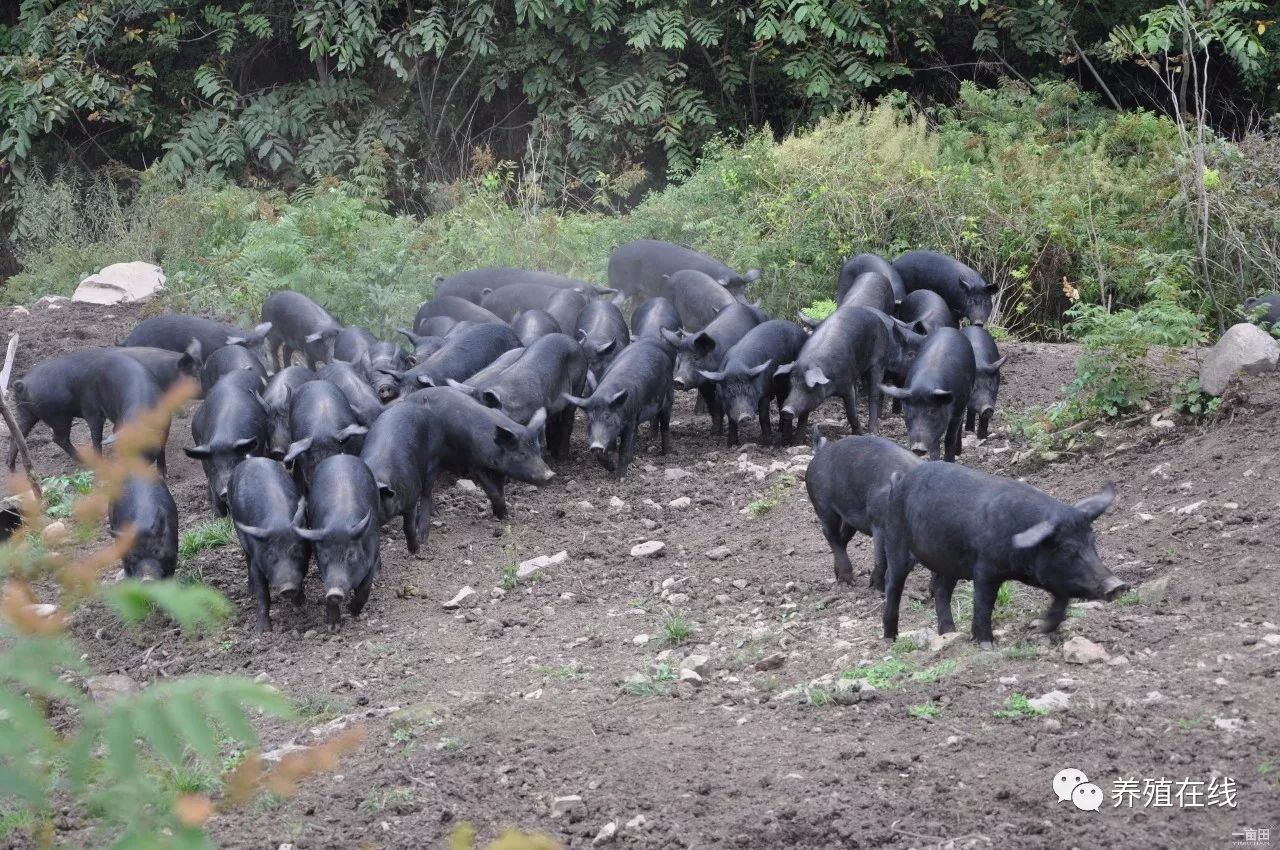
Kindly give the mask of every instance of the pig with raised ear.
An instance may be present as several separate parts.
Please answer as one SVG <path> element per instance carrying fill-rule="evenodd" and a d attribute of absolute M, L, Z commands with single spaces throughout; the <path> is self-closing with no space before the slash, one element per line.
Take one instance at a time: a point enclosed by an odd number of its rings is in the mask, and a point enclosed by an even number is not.
<path fill-rule="evenodd" d="M 247 563 L 249 592 L 256 602 L 255 632 L 271 631 L 270 605 L 273 592 L 290 599 L 296 608 L 305 601 L 304 583 L 310 556 L 310 544 L 296 533 L 295 526 L 303 523 L 305 508 L 296 488 L 281 464 L 268 458 L 253 457 L 238 465 L 232 475 L 229 491 L 230 514 Z"/>
<path fill-rule="evenodd" d="M 886 565 L 883 623 L 885 639 L 894 641 L 898 634 L 898 613 L 905 579 L 913 557 L 933 573 L 932 584 L 939 634 L 955 630 L 950 600 L 958 579 L 974 581 L 973 640 L 985 648 L 994 646 L 992 618 L 999 586 L 1012 579 L 1048 591 L 1053 599 L 1040 627 L 1044 633 L 1056 631 L 1072 598 L 1112 600 L 1129 588 L 1101 562 L 1091 524 L 1109 508 L 1116 495 L 1114 484 L 1107 483 L 1100 492 L 1070 505 L 1059 501 L 1031 485 L 952 464 L 923 463 L 905 474 L 896 471 L 891 477 L 883 531 Z"/>

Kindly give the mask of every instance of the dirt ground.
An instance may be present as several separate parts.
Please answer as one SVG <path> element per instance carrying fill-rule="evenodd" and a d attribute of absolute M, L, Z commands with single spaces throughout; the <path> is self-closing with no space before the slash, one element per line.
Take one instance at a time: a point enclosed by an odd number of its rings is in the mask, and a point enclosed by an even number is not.
<path fill-rule="evenodd" d="M 959 603 L 961 639 L 937 651 L 905 641 L 891 649 L 880 639 L 880 600 L 866 588 L 870 543 L 859 536 L 851 547 L 860 585 L 840 588 L 801 481 L 809 450 L 723 446 L 685 394 L 674 417 L 671 454 L 662 458 L 649 443 L 621 484 L 589 459 L 577 432 L 574 456 L 548 487 L 510 486 L 510 522 L 494 521 L 481 494 L 445 481 L 425 560 L 408 557 L 398 521 L 383 530 L 383 571 L 364 616 L 330 637 L 314 577 L 306 607 L 274 606 L 275 633 L 255 638 L 242 558 L 236 546 L 206 551 L 179 567 L 226 593 L 236 612 L 221 632 L 193 640 L 158 622 L 130 631 L 100 609 L 78 615 L 74 629 L 99 672 L 122 672 L 144 682 L 188 672 L 262 675 L 299 705 L 300 720 L 263 726 L 264 749 L 314 740 L 310 728 L 350 721 L 364 725 L 368 738 L 335 774 L 313 779 L 294 800 L 269 800 L 211 825 L 218 846 L 233 848 L 439 848 L 459 822 L 472 822 L 487 841 L 509 825 L 549 833 L 565 846 L 676 847 L 926 848 L 1220 847 L 1243 841 L 1244 829 L 1269 829 L 1280 844 L 1280 617 L 1274 603 L 1280 583 L 1276 433 L 1280 433 L 1280 375 L 1249 379 L 1227 417 L 1211 427 L 1138 425 L 1108 429 L 1101 447 L 1026 473 L 1027 480 L 1063 500 L 1078 500 L 1113 479 L 1120 497 L 1096 526 L 1103 560 L 1140 592 L 1117 603 L 1074 605 L 1061 638 L 1086 637 L 1110 653 L 1106 663 L 1067 664 L 1060 643 L 1037 637 L 1031 627 L 1049 597 L 1019 585 L 997 615 L 998 650 L 982 653 L 967 639 L 968 609 Z M 968 444 L 962 462 L 1009 475 L 1023 446 L 1009 435 L 1011 412 L 1053 402 L 1072 375 L 1074 347 L 1011 344 L 995 434 L 983 445 Z M 68 306 L 0 320 L 4 334 L 23 334 L 18 374 L 42 357 L 120 337 L 142 315 L 136 310 Z M 178 419 L 168 445 L 169 479 L 185 529 L 210 517 L 201 469 L 180 451 L 189 441 L 189 419 Z M 1063 767 L 1083 770 L 1104 792 L 1099 812 L 1056 801 L 1051 780 Z M 1112 804 L 1116 780 L 1173 780 L 1172 806 Z M 904 635 L 935 626 L 924 574 L 910 578 L 902 616 Z M 564 551 L 568 558 L 511 590 L 499 586 L 509 564 Z M 1001 716 L 1018 693 L 1034 699 L 1055 690 L 1066 695 L 1066 707 L 1043 716 Z M 41 425 L 33 434 L 32 449 L 43 475 L 73 469 Z M 1207 807 L 1178 806 L 1178 782 L 1219 789 Z M 703 684 L 675 681 L 687 655 L 707 656 Z M 476 588 L 475 605 L 451 612 L 441 606 L 465 586 Z M 817 417 L 828 437 L 846 433 L 833 404 Z M 666 544 L 660 557 L 632 557 L 632 546 L 652 539 Z M 873 667 L 873 688 L 841 674 Z M 1225 779 L 1234 780 L 1234 807 L 1220 805 Z M 885 435 L 901 439 L 902 419 L 890 417 Z"/>

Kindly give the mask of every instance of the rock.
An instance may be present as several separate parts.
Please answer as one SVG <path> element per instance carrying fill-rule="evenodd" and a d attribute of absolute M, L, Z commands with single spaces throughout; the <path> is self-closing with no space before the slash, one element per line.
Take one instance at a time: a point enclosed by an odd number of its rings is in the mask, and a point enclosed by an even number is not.
<path fill-rule="evenodd" d="M 1145 582 L 1136 588 L 1137 597 L 1139 602 L 1146 605 L 1154 605 L 1165 601 L 1168 595 L 1170 580 L 1170 576 L 1162 576 L 1162 577 Z"/>
<path fill-rule="evenodd" d="M 462 587 L 453 598 L 441 605 L 445 610 L 454 610 L 462 607 L 476 596 L 476 590 L 469 585 Z"/>
<path fill-rule="evenodd" d="M 41 538 L 43 542 L 51 546 L 55 546 L 66 538 L 68 533 L 65 523 L 60 520 L 58 520 L 48 524 L 41 532 Z"/>
<path fill-rule="evenodd" d="M 576 507 L 581 511 L 589 513 L 595 511 L 595 506 L 589 501 L 583 500 L 576 503 Z"/>
<path fill-rule="evenodd" d="M 28 610 L 34 615 L 38 617 L 50 617 L 56 614 L 59 610 L 57 605 L 49 603 L 38 603 L 28 606 Z"/>
<path fill-rule="evenodd" d="M 786 654 L 781 652 L 777 652 L 766 656 L 753 664 L 751 669 L 758 671 L 767 671 L 781 668 L 784 664 L 787 658 Z"/>
<path fill-rule="evenodd" d="M 90 698 L 97 704 L 106 704 L 122 697 L 138 693 L 141 689 L 138 683 L 126 675 L 120 674 L 107 674 L 90 677 L 86 683 Z"/>
<path fill-rule="evenodd" d="M 567 795 L 554 798 L 551 805 L 551 819 L 566 817 L 570 822 L 580 820 L 585 814 L 585 805 L 580 795 Z"/>
<path fill-rule="evenodd" d="M 1202 362 L 1199 378 L 1201 389 L 1210 395 L 1219 396 L 1225 391 L 1231 379 L 1239 373 L 1254 374 L 1275 369 L 1280 358 L 1280 344 L 1264 330 L 1250 323 L 1239 323 L 1230 328 L 1206 354 Z"/>
<path fill-rule="evenodd" d="M 700 685 L 704 682 L 704 678 L 692 669 L 682 668 L 679 672 L 677 681 L 690 683 L 696 685 Z"/>
<path fill-rule="evenodd" d="M 592 841 L 593 846 L 601 845 L 612 841 L 617 831 L 618 826 L 616 821 L 611 821 L 603 825 L 595 837 Z"/>
<path fill-rule="evenodd" d="M 929 647 L 933 639 L 940 637 L 934 628 L 929 627 L 925 627 L 902 636 L 908 640 L 918 649 L 925 649 Z"/>
<path fill-rule="evenodd" d="M 963 633 L 959 631 L 952 631 L 947 633 L 939 635 L 935 635 L 929 639 L 927 647 L 930 652 L 941 652 L 963 637 Z"/>
<path fill-rule="evenodd" d="M 673 509 L 680 510 L 686 509 L 690 506 L 692 501 L 690 497 L 686 496 L 682 496 L 672 500 L 668 503 L 668 507 Z"/>
<path fill-rule="evenodd" d="M 689 471 L 679 467 L 669 467 L 664 472 L 664 478 L 668 481 L 677 481 L 692 475 Z"/>
<path fill-rule="evenodd" d="M 166 277 L 160 267 L 146 262 L 137 261 L 110 265 L 103 268 L 97 273 L 84 278 L 79 284 L 72 297 L 72 302 L 105 305 L 142 302 L 150 299 L 165 288 Z"/>
<path fill-rule="evenodd" d="M 58 309 L 71 300 L 67 296 L 53 295 L 45 295 L 36 301 L 34 306 L 39 307 L 43 306 L 47 309 Z"/>
<path fill-rule="evenodd" d="M 627 507 L 627 503 L 616 495 L 610 497 L 610 507 L 615 510 L 620 510 Z"/>
<path fill-rule="evenodd" d="M 1280 646 L 1280 633 L 1270 633 L 1262 636 L 1261 641 L 1266 644 L 1272 646 Z"/>
<path fill-rule="evenodd" d="M 1109 653 L 1101 646 L 1085 638 L 1077 636 L 1066 641 L 1062 648 L 1064 660 L 1069 663 L 1082 664 L 1094 663 L 1107 661 L 1110 657 Z"/>
<path fill-rule="evenodd" d="M 651 531 L 655 530 L 659 527 L 659 523 L 646 517 L 641 519 L 641 522 L 645 529 Z"/>
<path fill-rule="evenodd" d="M 734 588 L 741 590 L 747 588 L 748 582 L 744 579 L 736 579 L 731 582 Z"/>
<path fill-rule="evenodd" d="M 659 557 L 665 548 L 665 543 L 661 541 L 651 540 L 636 545 L 631 548 L 630 553 L 632 557 Z"/>
<path fill-rule="evenodd" d="M 1051 712 L 1056 711 L 1064 711 L 1069 707 L 1071 698 L 1069 694 L 1060 690 L 1053 690 L 1039 697 L 1028 700 L 1028 704 L 1034 708 Z"/>
<path fill-rule="evenodd" d="M 11 309 L 10 316 L 13 318 L 28 317 L 31 315 L 29 310 L 25 307 L 21 306 L 16 306 Z"/>
<path fill-rule="evenodd" d="M 1244 721 L 1239 718 L 1215 718 L 1214 723 L 1214 728 L 1231 733 L 1243 731 Z"/>
<path fill-rule="evenodd" d="M 707 558 L 713 561 L 721 561 L 728 557 L 731 553 L 731 549 L 727 546 L 722 545 L 714 548 L 705 553 Z"/>
<path fill-rule="evenodd" d="M 650 638 L 648 634 L 641 633 L 632 638 L 632 643 L 638 646 L 643 646 L 649 642 Z"/>
<path fill-rule="evenodd" d="M 479 486 L 469 479 L 463 478 L 457 480 L 456 485 L 457 489 L 467 493 L 475 493 L 479 492 Z"/>
<path fill-rule="evenodd" d="M 307 750 L 306 746 L 291 742 L 285 744 L 278 748 L 262 754 L 263 761 L 270 763 L 278 763 L 286 756 L 296 752 Z"/>
<path fill-rule="evenodd" d="M 262 684 L 270 682 L 270 675 L 266 671 L 262 671 L 256 675 L 253 680 L 254 682 Z"/>
<path fill-rule="evenodd" d="M 638 815 L 626 822 L 626 828 L 633 830 L 640 830 L 645 828 L 647 821 L 643 814 L 638 814 Z"/>
<path fill-rule="evenodd" d="M 516 575 L 518 580 L 523 580 L 535 575 L 545 568 L 564 562 L 568 558 L 567 551 L 563 550 L 553 555 L 543 555 L 521 562 L 518 567 Z"/>
<path fill-rule="evenodd" d="M 706 677 L 710 675 L 711 671 L 708 656 L 694 654 L 686 657 L 680 663 L 680 670 L 691 670 L 696 673 L 701 677 Z"/>

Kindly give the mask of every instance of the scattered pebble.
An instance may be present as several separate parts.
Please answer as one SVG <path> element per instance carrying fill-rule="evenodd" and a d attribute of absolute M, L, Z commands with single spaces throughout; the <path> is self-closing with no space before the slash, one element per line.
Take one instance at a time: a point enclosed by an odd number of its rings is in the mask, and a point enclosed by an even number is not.
<path fill-rule="evenodd" d="M 667 546 L 663 541 L 650 540 L 636 545 L 631 548 L 630 553 L 632 557 L 656 557 L 660 555 Z"/>

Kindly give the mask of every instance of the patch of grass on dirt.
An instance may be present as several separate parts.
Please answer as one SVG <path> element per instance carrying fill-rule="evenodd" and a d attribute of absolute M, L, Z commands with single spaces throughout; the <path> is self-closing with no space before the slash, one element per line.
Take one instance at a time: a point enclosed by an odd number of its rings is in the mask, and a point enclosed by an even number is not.
<path fill-rule="evenodd" d="M 689 619 L 681 612 L 668 610 L 660 627 L 664 640 L 673 645 L 681 645 L 688 641 L 693 632 L 693 626 Z"/>
<path fill-rule="evenodd" d="M 1014 693 L 1006 700 L 1004 708 L 995 710 L 994 714 L 997 718 L 1013 720 L 1018 720 L 1037 717 L 1047 714 L 1046 709 L 1036 707 L 1031 705 L 1027 697 L 1021 693 Z"/>
<path fill-rule="evenodd" d="M 548 665 L 534 666 L 531 671 L 536 678 L 551 679 L 564 679 L 568 680 L 585 678 L 585 670 L 579 662 L 573 662 L 569 664 L 556 666 Z"/>
<path fill-rule="evenodd" d="M 909 670 L 909 666 L 898 659 L 890 658 L 872 665 L 866 665 L 841 673 L 841 679 L 859 679 L 864 681 L 879 690 L 894 687 L 897 679 Z"/>
<path fill-rule="evenodd" d="M 339 712 L 336 706 L 327 698 L 314 695 L 306 695 L 293 699 L 293 706 L 300 721 L 309 724 L 321 723 L 332 719 L 338 716 Z"/>
<path fill-rule="evenodd" d="M 924 719 L 933 719 L 938 717 L 941 713 L 941 707 L 934 703 L 927 703 L 912 706 L 908 709 L 908 713 L 914 717 Z"/>
<path fill-rule="evenodd" d="M 770 486 L 762 498 L 755 500 L 747 505 L 747 511 L 753 517 L 758 518 L 766 515 L 774 510 L 778 505 L 782 497 L 795 485 L 797 480 L 795 476 L 790 474 L 784 474 L 777 478 Z"/>
<path fill-rule="evenodd" d="M 822 686 L 805 686 L 804 691 L 805 700 L 810 706 L 817 707 L 825 707 L 835 704 L 835 698 L 834 693 L 831 688 Z"/>
<path fill-rule="evenodd" d="M 42 481 L 41 488 L 48 516 L 59 519 L 70 518 L 76 497 L 92 492 L 94 479 L 94 473 L 90 470 L 81 470 L 71 475 L 52 476 Z"/>
<path fill-rule="evenodd" d="M 189 559 L 205 550 L 230 544 L 235 539 L 233 523 L 229 518 L 224 517 L 203 522 L 181 534 L 179 541 L 179 554 L 181 559 Z"/>
<path fill-rule="evenodd" d="M 7 838 L 16 833 L 29 833 L 35 822 L 33 815 L 27 809 L 18 809 L 6 813 L 0 817 L 0 839 Z"/>
<path fill-rule="evenodd" d="M 397 815 L 404 815 L 409 814 L 417 810 L 419 806 L 414 789 L 410 788 L 397 788 L 386 791 L 375 791 L 368 795 L 360 802 L 358 810 L 367 815 L 376 815 L 387 812 Z"/>
<path fill-rule="evenodd" d="M 896 655 L 911 653 L 925 648 L 920 645 L 912 638 L 908 636 L 901 636 L 890 647 L 891 654 Z"/>
<path fill-rule="evenodd" d="M 198 770 L 189 769 L 172 773 L 171 780 L 173 789 L 180 794 L 211 794 L 217 792 L 221 786 L 219 779 L 211 774 Z"/>
<path fill-rule="evenodd" d="M 1003 655 L 1007 660 L 1031 660 L 1037 658 L 1040 653 L 1040 648 L 1032 643 L 1024 642 L 1017 642 L 1004 648 Z"/>
<path fill-rule="evenodd" d="M 911 676 L 912 682 L 929 683 L 937 682 L 955 672 L 959 667 L 958 660 L 948 659 L 925 669 L 914 672 Z"/>
<path fill-rule="evenodd" d="M 1128 607 L 1136 606 L 1140 600 L 1139 595 L 1134 589 L 1126 592 L 1117 598 L 1114 604 L 1121 606 Z"/>

